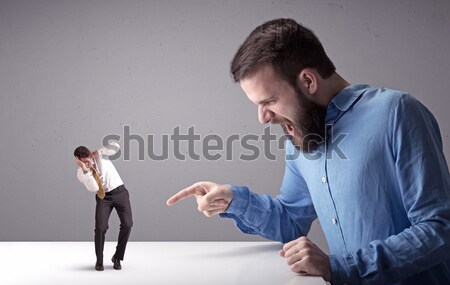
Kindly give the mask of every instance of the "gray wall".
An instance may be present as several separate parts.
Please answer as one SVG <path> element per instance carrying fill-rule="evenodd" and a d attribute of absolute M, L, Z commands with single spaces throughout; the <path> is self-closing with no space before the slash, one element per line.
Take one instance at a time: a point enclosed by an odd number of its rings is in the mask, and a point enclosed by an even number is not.
<path fill-rule="evenodd" d="M 450 51 L 450 4 L 449 0 L 431 1 L 319 1 L 315 0 L 291 1 L 70 1 L 0 0 L 0 95 L 1 156 L 0 241 L 61 240 L 93 240 L 94 195 L 87 192 L 75 177 L 76 170 L 72 155 L 73 149 L 81 144 L 94 148 L 101 145 L 104 137 L 111 134 L 120 136 L 120 144 L 125 142 L 124 128 L 148 141 L 148 135 L 154 135 L 154 151 L 159 154 L 162 134 L 172 134 L 177 126 L 183 134 L 192 126 L 201 138 L 214 133 L 225 140 L 233 134 L 262 134 L 264 127 L 257 122 L 256 108 L 230 79 L 229 62 L 239 45 L 253 28 L 267 20 L 279 17 L 291 17 L 312 28 L 323 42 L 339 73 L 352 83 L 370 83 L 409 91 L 432 110 L 440 124 L 446 156 L 450 157 L 449 89 Z M 264 156 L 252 161 L 242 161 L 238 156 L 244 151 L 238 144 L 233 145 L 232 160 L 227 160 L 223 151 L 221 159 L 215 161 L 174 158 L 173 150 L 169 160 L 157 161 L 147 158 L 148 146 L 144 146 L 144 160 L 139 160 L 139 141 L 129 140 L 129 158 L 125 159 L 124 154 L 114 162 L 131 193 L 135 225 L 131 239 L 137 241 L 174 240 L 261 240 L 239 233 L 231 221 L 205 217 L 197 212 L 193 198 L 171 208 L 165 205 L 166 198 L 199 179 L 250 186 L 256 192 L 276 195 L 284 172 L 282 150 L 276 150 L 277 160 L 270 160 Z M 116 239 L 118 223 L 114 213 L 110 223 L 109 239 Z M 325 246 L 320 228 L 316 224 L 312 233 L 313 239 Z M 201 143 L 196 141 L 195 150 L 200 153 Z M 188 152 L 186 144 L 181 144 L 182 153 Z M 271 131 L 280 134 L 278 127 Z"/>

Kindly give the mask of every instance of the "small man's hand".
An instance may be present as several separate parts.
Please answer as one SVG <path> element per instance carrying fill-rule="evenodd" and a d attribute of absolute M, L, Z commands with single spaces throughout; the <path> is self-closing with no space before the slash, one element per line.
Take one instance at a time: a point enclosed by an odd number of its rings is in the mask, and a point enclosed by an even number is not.
<path fill-rule="evenodd" d="M 85 163 L 81 161 L 78 157 L 75 156 L 75 163 L 84 171 L 82 172 L 87 172 L 88 170 L 88 169 L 85 164 Z"/>
<path fill-rule="evenodd" d="M 331 272 L 329 258 L 321 249 L 307 238 L 303 236 L 284 245 L 282 250 L 279 252 L 281 256 L 285 258 L 292 271 L 297 273 L 318 276 L 322 276 L 325 281 L 331 281 Z"/>
<path fill-rule="evenodd" d="M 94 150 L 96 151 L 93 151 L 91 155 L 93 156 L 91 157 L 99 157 L 99 153 L 98 150 Z"/>
<path fill-rule="evenodd" d="M 171 197 L 167 201 L 167 205 L 171 206 L 179 201 L 191 196 L 195 196 L 198 206 L 198 210 L 204 214 L 205 216 L 209 217 L 225 212 L 228 208 L 233 198 L 233 192 L 231 188 L 226 185 L 222 185 L 211 182 L 198 182 L 189 187 L 182 190 Z"/>

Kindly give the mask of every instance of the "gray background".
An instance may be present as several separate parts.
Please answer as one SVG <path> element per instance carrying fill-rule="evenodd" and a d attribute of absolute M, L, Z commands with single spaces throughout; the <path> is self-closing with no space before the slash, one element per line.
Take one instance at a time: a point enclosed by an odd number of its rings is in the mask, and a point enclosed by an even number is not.
<path fill-rule="evenodd" d="M 156 154 L 161 150 L 161 135 L 171 134 L 178 125 L 184 134 L 191 125 L 202 138 L 213 133 L 225 139 L 233 134 L 262 134 L 264 126 L 258 125 L 256 108 L 230 78 L 229 63 L 239 45 L 257 25 L 274 18 L 291 17 L 313 29 L 321 40 L 341 75 L 352 83 L 366 83 L 409 91 L 426 105 L 435 115 L 440 124 L 446 156 L 450 156 L 450 124 L 448 117 L 450 81 L 449 77 L 450 63 L 450 1 L 338 1 L 260 1 L 40 1 L 0 0 L 0 95 L 1 157 L 0 241 L 78 241 L 93 240 L 95 195 L 86 191 L 76 178 L 76 168 L 72 158 L 73 149 L 80 144 L 93 148 L 100 146 L 104 137 L 111 134 L 121 136 L 120 143 L 124 144 L 124 127 L 129 126 L 131 133 L 142 136 L 147 144 L 147 135 L 154 135 Z M 278 150 L 276 161 L 261 157 L 253 161 L 242 161 L 238 157 L 244 150 L 236 144 L 233 148 L 233 160 L 226 160 L 224 156 L 216 161 L 171 158 L 164 161 L 150 160 L 145 153 L 144 160 L 139 160 L 139 143 L 135 140 L 129 143 L 129 159 L 119 158 L 114 162 L 131 194 L 135 225 L 130 239 L 135 241 L 182 240 L 262 240 L 256 237 L 241 234 L 230 220 L 206 217 L 196 211 L 195 200 L 191 199 L 170 208 L 165 205 L 166 199 L 179 190 L 199 180 L 205 180 L 251 186 L 252 191 L 276 195 L 284 172 L 283 152 Z M 107 238 L 115 240 L 118 229 L 117 214 L 113 213 Z M 327 247 L 319 227 L 316 223 L 311 237 L 322 246 Z M 196 150 L 201 151 L 201 143 L 196 143 Z M 275 127 L 272 131 L 280 135 L 280 130 Z"/>

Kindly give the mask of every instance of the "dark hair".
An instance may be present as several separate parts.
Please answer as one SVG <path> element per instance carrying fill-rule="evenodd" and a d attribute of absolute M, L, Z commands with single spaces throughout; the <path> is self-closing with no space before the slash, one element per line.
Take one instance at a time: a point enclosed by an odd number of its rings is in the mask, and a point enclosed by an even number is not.
<path fill-rule="evenodd" d="M 275 71 L 282 78 L 286 80 L 292 85 L 296 85 L 298 75 L 303 69 L 307 67 L 316 69 L 323 78 L 327 78 L 333 74 L 336 69 L 332 61 L 328 58 L 320 41 L 311 30 L 299 24 L 291 19 L 276 19 L 267 22 L 254 29 L 237 51 L 231 63 L 231 72 L 235 82 L 238 82 L 255 69 L 259 64 L 271 64 Z"/>
<path fill-rule="evenodd" d="M 74 156 L 78 157 L 79 158 L 85 158 L 90 156 L 91 154 L 90 150 L 84 146 L 80 146 L 76 148 L 74 152 Z"/>

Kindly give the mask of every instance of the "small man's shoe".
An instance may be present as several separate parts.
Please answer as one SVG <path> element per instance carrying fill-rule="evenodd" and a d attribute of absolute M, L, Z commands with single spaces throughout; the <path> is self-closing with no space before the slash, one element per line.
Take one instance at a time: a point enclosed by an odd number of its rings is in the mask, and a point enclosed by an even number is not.
<path fill-rule="evenodd" d="M 95 270 L 99 271 L 103 271 L 104 269 L 104 267 L 102 263 L 98 263 L 98 261 L 95 266 Z"/>
<path fill-rule="evenodd" d="M 120 259 L 115 257 L 117 256 L 115 255 L 114 254 L 111 260 L 113 263 L 113 268 L 116 270 L 121 270 L 122 266 L 121 268 Z"/>

